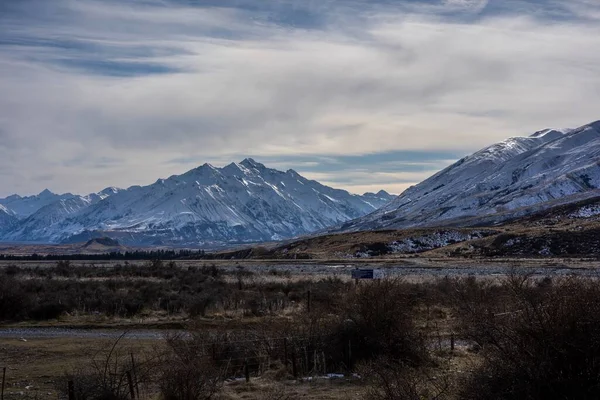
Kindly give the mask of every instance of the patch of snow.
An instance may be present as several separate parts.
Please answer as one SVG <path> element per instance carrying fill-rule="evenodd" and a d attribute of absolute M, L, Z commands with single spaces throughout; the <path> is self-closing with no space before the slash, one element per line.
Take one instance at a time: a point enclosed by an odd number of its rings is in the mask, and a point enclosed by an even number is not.
<path fill-rule="evenodd" d="M 459 231 L 450 230 L 448 231 L 439 231 L 421 236 L 408 238 L 400 241 L 394 241 L 389 246 L 393 253 L 414 253 L 426 251 L 448 246 L 457 243 L 484 237 L 484 233 L 480 231 L 475 231 L 468 233 L 463 233 Z"/>
<path fill-rule="evenodd" d="M 519 238 L 510 238 L 505 242 L 504 246 L 509 247 L 511 247 L 517 244 L 521 243 L 521 239 Z"/>
<path fill-rule="evenodd" d="M 589 205 L 587 206 L 581 207 L 581 208 L 574 212 L 568 215 L 568 218 L 575 219 L 585 218 L 589 218 L 600 215 L 600 205 Z"/>

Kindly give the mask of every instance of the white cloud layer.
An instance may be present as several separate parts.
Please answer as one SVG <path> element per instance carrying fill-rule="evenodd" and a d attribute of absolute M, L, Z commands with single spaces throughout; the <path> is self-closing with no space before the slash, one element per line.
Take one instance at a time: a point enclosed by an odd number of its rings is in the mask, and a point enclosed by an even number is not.
<path fill-rule="evenodd" d="M 0 194 L 37 192 L 46 187 L 56 191 L 91 192 L 110 185 L 146 184 L 205 162 L 224 164 L 247 156 L 276 158 L 278 165 L 304 172 L 301 166 L 293 165 L 293 157 L 301 155 L 332 157 L 410 150 L 419 152 L 450 151 L 466 154 L 509 136 L 526 134 L 547 127 L 572 127 L 600 118 L 597 105 L 600 101 L 600 23 L 600 8 L 592 1 L 555 2 L 569 9 L 569 18 L 546 18 L 538 13 L 483 13 L 495 4 L 481 0 L 446 0 L 436 4 L 414 4 L 409 8 L 375 7 L 359 18 L 326 0 L 313 4 L 324 20 L 318 30 L 270 20 L 268 13 L 247 11 L 243 8 L 196 8 L 170 2 L 129 2 L 54 0 L 52 8 L 27 8 L 10 9 L 0 22 Z M 434 173 L 441 162 L 415 175 L 403 171 L 379 173 L 375 162 L 369 170 L 343 176 L 340 172 L 306 173 L 330 184 L 354 191 L 383 188 L 396 192 Z M 173 158 L 190 161 L 172 164 Z"/>

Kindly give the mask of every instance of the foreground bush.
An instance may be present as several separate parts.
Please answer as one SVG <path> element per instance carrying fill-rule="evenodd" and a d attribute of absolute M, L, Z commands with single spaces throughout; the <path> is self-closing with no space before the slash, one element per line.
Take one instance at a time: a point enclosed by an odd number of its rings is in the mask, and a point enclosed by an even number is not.
<path fill-rule="evenodd" d="M 419 366 L 427 357 L 425 342 L 415 327 L 413 318 L 415 304 L 409 294 L 408 286 L 400 279 L 387 279 L 377 282 L 370 282 L 360 285 L 349 292 L 346 299 L 345 314 L 342 329 L 342 335 L 352 342 L 353 357 L 357 360 L 371 360 L 380 356 L 386 356 L 411 366 Z"/>
<path fill-rule="evenodd" d="M 382 357 L 371 362 L 362 365 L 359 369 L 359 373 L 366 378 L 369 384 L 364 397 L 367 400 L 410 400 L 433 399 L 444 399 L 448 393 L 450 386 L 448 381 L 444 377 L 440 378 L 431 376 L 426 368 L 416 368 L 386 357 Z"/>
<path fill-rule="evenodd" d="M 0 320 L 19 320 L 27 317 L 28 311 L 33 307 L 31 295 L 22 290 L 19 282 L 9 274 L 0 274 Z"/>
<path fill-rule="evenodd" d="M 481 346 L 484 363 L 471 378 L 464 389 L 461 398 L 472 399 L 600 399 L 600 288 L 597 282 L 569 278 L 554 283 L 546 281 L 538 283 L 527 277 L 512 276 L 504 283 L 509 292 L 509 310 L 502 313 L 469 300 L 460 306 L 463 334 Z"/>
<path fill-rule="evenodd" d="M 169 351 L 161 363 L 159 381 L 160 397 L 165 400 L 208 400 L 212 398 L 221 390 L 225 376 L 224 371 L 212 361 L 201 340 L 193 340 L 180 336 L 174 336 L 167 340 Z"/>
<path fill-rule="evenodd" d="M 134 369 L 132 353 L 125 351 L 120 344 L 123 335 L 110 345 L 97 351 L 90 360 L 69 373 L 59 383 L 58 389 L 63 398 L 69 398 L 69 387 L 68 382 L 72 382 L 73 395 L 76 400 L 127 400 L 132 398 L 132 390 L 138 397 L 140 391 L 153 373 L 154 364 L 149 362 L 141 362 Z"/>

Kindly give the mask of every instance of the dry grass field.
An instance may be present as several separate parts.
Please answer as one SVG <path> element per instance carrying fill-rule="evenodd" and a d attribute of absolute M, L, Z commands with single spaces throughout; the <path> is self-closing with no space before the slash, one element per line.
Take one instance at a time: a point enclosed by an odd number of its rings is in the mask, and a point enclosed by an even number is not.
<path fill-rule="evenodd" d="M 25 343 L 16 338 L 0 338 L 0 366 L 7 366 L 5 399 L 57 399 L 65 396 L 67 377 L 85 365 L 89 365 L 92 359 L 114 344 L 112 339 L 85 339 L 69 337 L 65 338 L 39 339 L 31 338 Z M 286 380 L 273 380 L 268 375 L 263 377 L 252 377 L 250 382 L 246 383 L 244 379 L 228 380 L 218 398 L 225 400 L 250 399 L 297 399 L 301 398 L 312 399 L 360 399 L 364 386 L 358 379 L 315 379 L 310 381 Z M 133 353 L 141 360 L 154 352 L 163 350 L 165 344 L 155 340 L 125 340 L 118 346 L 117 353 L 127 355 Z M 154 398 L 153 387 L 143 386 L 142 398 Z"/>
<path fill-rule="evenodd" d="M 568 376 L 582 366 L 592 375 L 600 352 L 600 316 L 600 295 L 595 282 L 586 275 L 598 269 L 595 260 L 545 259 L 466 259 L 457 264 L 443 257 L 433 258 L 418 257 L 394 262 L 387 260 L 341 264 L 306 261 L 144 261 L 128 263 L 65 262 L 5 263 L 0 268 L 0 367 L 7 366 L 6 398 L 66 398 L 66 381 L 73 379 L 78 400 L 104 398 L 131 399 L 126 372 L 135 371 L 134 383 L 141 399 L 163 398 L 168 399 L 339 399 L 496 398 L 488 394 L 498 390 L 496 376 L 504 382 L 515 380 L 505 398 L 523 398 L 521 380 L 542 393 L 554 389 L 569 394 Z M 382 267 L 390 274 L 382 281 L 364 281 L 357 285 L 349 276 L 356 265 Z M 426 278 L 400 274 L 408 270 L 417 275 L 430 271 Z M 591 382 L 580 381 L 580 386 L 595 393 Z M 545 387 L 549 375 L 561 385 Z M 117 342 L 117 337 L 127 330 L 127 336 Z M 131 353 L 136 361 L 136 369 L 131 365 Z M 542 363 L 547 370 L 535 369 Z"/>
<path fill-rule="evenodd" d="M 115 339 L 90 338 L 78 338 L 74 332 L 71 337 L 38 338 L 29 338 L 6 337 L 0 338 L 0 367 L 7 366 L 5 399 L 54 399 L 64 397 L 67 383 L 68 377 L 94 360 L 103 357 L 114 343 Z M 367 383 L 359 377 L 340 377 L 331 379 L 323 375 L 307 376 L 302 379 L 293 379 L 289 376 L 281 378 L 281 371 L 275 369 L 264 372 L 261 376 L 252 376 L 248 384 L 243 377 L 227 380 L 218 398 L 224 400 L 246 399 L 250 400 L 271 399 L 364 399 Z M 464 346 L 457 346 L 453 353 L 448 350 L 436 351 L 439 366 L 431 373 L 450 376 L 457 380 L 474 368 L 478 361 L 476 353 L 468 352 Z M 141 364 L 149 355 L 166 350 L 163 340 L 133 339 L 123 339 L 114 352 L 125 358 L 132 352 Z M 155 388 L 151 386 L 143 386 L 142 397 L 153 398 Z"/>

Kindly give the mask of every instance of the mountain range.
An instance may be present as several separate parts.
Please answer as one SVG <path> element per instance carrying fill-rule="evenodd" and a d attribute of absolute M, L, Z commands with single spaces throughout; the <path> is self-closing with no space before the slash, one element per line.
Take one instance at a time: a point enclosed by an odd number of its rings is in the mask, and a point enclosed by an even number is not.
<path fill-rule="evenodd" d="M 285 172 L 268 168 L 250 158 L 219 168 L 206 164 L 182 174 L 159 180 L 149 186 L 134 186 L 127 189 L 108 188 L 100 192 L 83 196 L 68 194 L 57 195 L 46 190 L 37 196 L 23 197 L 15 195 L 0 200 L 0 240 L 16 242 L 71 243 L 107 236 L 129 245 L 215 245 L 283 240 L 307 234 L 313 234 L 443 226 L 490 226 L 556 206 L 600 196 L 600 121 L 574 129 L 560 130 L 546 129 L 525 137 L 513 137 L 490 146 L 463 158 L 398 196 L 392 196 L 384 191 L 356 195 L 306 179 L 291 169 Z"/>
<path fill-rule="evenodd" d="M 559 203 L 563 204 L 600 195 L 600 120 L 575 129 L 563 130 L 546 129 L 527 137 L 514 137 L 485 148 L 460 160 L 417 185 L 408 189 L 391 202 L 371 214 L 342 224 L 328 231 L 354 231 L 452 225 L 465 226 L 497 224 L 507 220 L 551 207 Z"/>
<path fill-rule="evenodd" d="M 0 240 L 7 242 L 29 242 L 62 243 L 83 242 L 95 237 L 111 237 L 130 245 L 164 245 L 209 246 L 227 243 L 259 242 L 286 239 L 318 230 L 368 214 L 395 198 L 385 191 L 355 195 L 343 190 L 335 189 L 305 178 L 292 169 L 284 172 L 268 168 L 252 159 L 246 159 L 239 163 L 232 163 L 220 169 L 207 163 L 184 174 L 158 180 L 149 186 L 134 186 L 127 189 L 108 188 L 98 193 L 81 196 L 70 194 L 56 195 L 47 190 L 36 196 L 22 197 L 15 195 L 0 200 Z"/>

